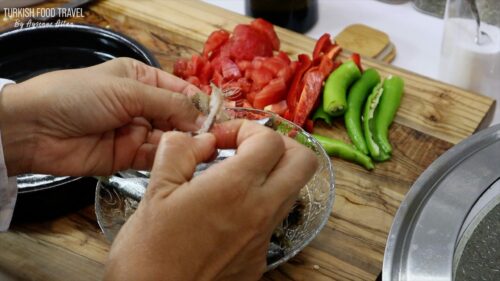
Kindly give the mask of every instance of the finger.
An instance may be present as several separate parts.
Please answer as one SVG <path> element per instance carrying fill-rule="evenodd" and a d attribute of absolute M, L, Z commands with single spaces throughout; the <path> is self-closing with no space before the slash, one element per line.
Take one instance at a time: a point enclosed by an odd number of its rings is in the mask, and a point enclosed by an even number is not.
<path fill-rule="evenodd" d="M 113 162 L 112 171 L 118 171 L 130 168 L 132 167 L 139 149 L 146 141 L 149 131 L 149 127 L 144 124 L 139 124 L 143 122 L 135 118 L 132 123 L 116 130 L 114 143 Z"/>
<path fill-rule="evenodd" d="M 288 198 L 288 201 L 293 200 L 296 198 L 301 188 L 303 188 L 310 180 L 318 168 L 318 161 L 316 155 L 308 148 L 287 137 L 284 137 L 285 147 L 286 151 L 280 161 L 268 177 L 264 185 L 271 187 L 265 189 L 270 200 L 283 200 L 283 198 Z M 285 204 L 284 209 L 289 208 L 289 206 Z"/>
<path fill-rule="evenodd" d="M 202 118 L 199 112 L 188 98 L 181 94 L 175 93 L 162 89 L 146 85 L 136 81 L 130 80 L 122 80 L 116 95 L 120 103 L 124 108 L 125 113 L 132 117 L 144 117 L 152 121 L 154 126 L 162 126 L 158 129 L 168 130 L 172 126 L 181 130 L 188 131 L 194 131 L 200 128 L 200 124 L 197 120 Z"/>
<path fill-rule="evenodd" d="M 211 134 L 205 134 L 199 135 L 193 138 L 184 133 L 178 132 L 167 132 L 162 137 L 157 150 L 151 174 L 150 188 L 148 189 L 148 193 L 151 189 L 151 194 L 159 194 L 162 198 L 166 197 L 178 187 L 191 179 L 197 165 L 210 157 L 214 153 L 215 147 L 215 137 Z"/>
<path fill-rule="evenodd" d="M 158 146 L 159 145 L 148 143 L 143 143 L 138 149 L 134 158 L 131 168 L 137 170 L 145 170 L 150 171 L 153 165 Z"/>
<path fill-rule="evenodd" d="M 213 128 L 212 132 L 216 138 L 218 148 L 237 148 L 237 152 L 235 156 L 229 159 L 230 165 L 234 165 L 246 173 L 250 173 L 254 177 L 262 183 L 278 162 L 282 156 L 285 150 L 283 139 L 279 134 L 266 127 L 247 120 L 233 120 L 231 121 L 219 124 Z"/>
<path fill-rule="evenodd" d="M 97 66 L 101 69 L 121 77 L 130 78 L 151 86 L 158 87 L 169 90 L 170 91 L 184 94 L 190 97 L 196 93 L 202 92 L 201 90 L 184 80 L 180 78 L 154 67 L 147 65 L 142 62 L 128 58 L 118 58 Z"/>

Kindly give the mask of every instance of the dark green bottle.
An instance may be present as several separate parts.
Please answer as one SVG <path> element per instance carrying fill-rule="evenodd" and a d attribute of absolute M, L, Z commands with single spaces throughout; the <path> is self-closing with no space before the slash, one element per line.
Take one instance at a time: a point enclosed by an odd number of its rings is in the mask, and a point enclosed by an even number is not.
<path fill-rule="evenodd" d="M 263 18 L 276 25 L 302 33 L 307 31 L 314 26 L 318 19 L 318 5 L 317 0 L 245 0 L 245 6 L 246 14 L 255 18 Z"/>

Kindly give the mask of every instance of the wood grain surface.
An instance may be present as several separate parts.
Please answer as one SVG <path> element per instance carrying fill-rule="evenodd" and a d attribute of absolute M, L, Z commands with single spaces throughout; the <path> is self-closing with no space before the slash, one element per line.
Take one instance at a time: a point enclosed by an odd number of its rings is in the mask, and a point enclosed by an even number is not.
<path fill-rule="evenodd" d="M 371 173 L 356 165 L 337 159 L 332 159 L 335 171 L 335 199 L 334 208 L 326 226 L 312 243 L 303 251 L 289 262 L 264 276 L 262 280 L 374 280 L 381 270 L 384 250 L 388 232 L 397 208 L 411 185 L 430 163 L 456 143 L 473 133 L 492 105 L 492 100 L 373 60 L 364 59 L 364 68 L 373 67 L 379 70 L 383 76 L 394 74 L 402 76 L 406 83 L 405 96 L 395 122 L 390 131 L 390 138 L 394 147 L 394 155 L 391 161 L 377 165 Z M 11 231 L 0 235 L 0 280 L 97 280 L 102 277 L 104 263 L 109 247 L 97 225 L 93 207 L 89 206 L 83 210 L 49 221 L 14 225 Z M 202 50 L 203 43 L 211 32 L 220 27 L 231 31 L 235 24 L 249 22 L 249 18 L 194 0 L 174 1 L 146 0 L 141 1 L 123 0 L 109 0 L 98 2 L 89 7 L 85 17 L 71 20 L 93 24 L 119 31 L 132 37 L 152 51 L 166 71 L 171 71 L 174 61 L 180 57 L 187 57 Z M 315 40 L 277 27 L 283 50 L 293 56 L 299 53 L 311 53 Z M 348 141 L 342 121 L 338 119 L 332 127 L 322 123 L 315 126 L 315 133 L 342 139 Z"/>

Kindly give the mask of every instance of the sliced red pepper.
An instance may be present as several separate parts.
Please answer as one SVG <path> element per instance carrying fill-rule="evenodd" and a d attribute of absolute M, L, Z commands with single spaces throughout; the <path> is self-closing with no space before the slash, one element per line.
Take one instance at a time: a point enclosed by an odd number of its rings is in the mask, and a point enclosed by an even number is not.
<path fill-rule="evenodd" d="M 319 70 L 322 74 L 324 79 L 329 76 L 329 75 L 332 71 L 334 66 L 334 62 L 328 57 L 329 56 L 323 55 L 321 61 L 319 65 Z"/>
<path fill-rule="evenodd" d="M 297 68 L 294 75 L 287 95 L 287 104 L 290 111 L 290 119 L 293 119 L 293 115 L 295 111 L 296 105 L 298 103 L 300 96 L 300 91 L 302 91 L 301 83 L 305 72 L 311 67 L 312 62 L 308 55 L 304 54 L 300 54 L 298 57 L 298 63 Z"/>
<path fill-rule="evenodd" d="M 312 111 L 320 95 L 322 84 L 324 79 L 324 75 L 319 69 L 319 67 L 314 67 L 309 70 L 304 76 L 304 86 L 301 93 L 300 98 L 295 111 L 294 118 L 294 123 L 300 126 L 303 126 L 309 115 Z"/>
<path fill-rule="evenodd" d="M 284 118 L 288 120 L 293 122 L 293 115 L 289 109 L 287 109 L 283 115 L 283 119 Z"/>
<path fill-rule="evenodd" d="M 339 45 L 334 44 L 331 48 L 325 55 L 326 56 L 330 58 L 331 60 L 335 60 L 336 57 L 341 53 L 342 49 Z"/>
<path fill-rule="evenodd" d="M 361 72 L 363 71 L 361 64 L 361 58 L 359 54 L 357 53 L 353 53 L 351 56 L 351 58 L 358 67 Z"/>
<path fill-rule="evenodd" d="M 310 119 L 307 119 L 304 125 L 304 128 L 307 132 L 312 133 L 314 129 L 314 121 Z"/>
<path fill-rule="evenodd" d="M 326 33 L 320 37 L 316 43 L 315 47 L 313 51 L 313 60 L 317 58 L 322 54 L 320 53 L 324 53 L 329 52 L 327 51 L 331 49 L 332 44 L 330 40 L 330 34 Z"/>

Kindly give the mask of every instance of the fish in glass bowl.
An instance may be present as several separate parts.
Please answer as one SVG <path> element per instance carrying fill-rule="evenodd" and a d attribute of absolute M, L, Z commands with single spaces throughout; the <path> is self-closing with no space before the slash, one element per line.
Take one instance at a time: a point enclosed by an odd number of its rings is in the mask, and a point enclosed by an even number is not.
<path fill-rule="evenodd" d="M 334 198 L 334 177 L 333 168 L 329 157 L 320 144 L 309 134 L 293 123 L 267 111 L 247 108 L 224 108 L 226 118 L 253 120 L 276 131 L 281 134 L 292 138 L 314 151 L 318 159 L 319 165 L 312 179 L 302 188 L 295 204 L 289 214 L 275 230 L 271 239 L 267 257 L 267 270 L 273 269 L 295 256 L 314 239 L 326 223 L 331 212 Z M 128 170 L 116 174 L 110 177 L 103 177 L 98 181 L 95 198 L 95 209 L 98 222 L 106 238 L 112 243 L 121 227 L 134 212 L 146 190 L 149 182 L 149 172 Z M 212 162 L 199 164 L 196 169 L 194 177 L 201 173 L 212 165 L 234 155 L 235 149 L 220 149 L 216 158 Z"/>

